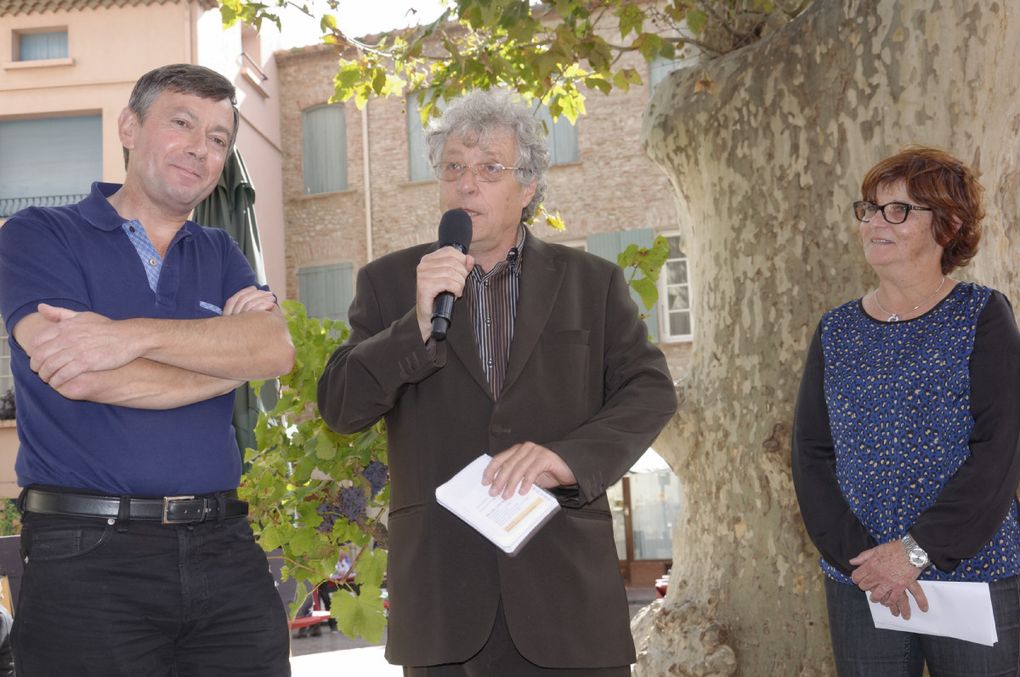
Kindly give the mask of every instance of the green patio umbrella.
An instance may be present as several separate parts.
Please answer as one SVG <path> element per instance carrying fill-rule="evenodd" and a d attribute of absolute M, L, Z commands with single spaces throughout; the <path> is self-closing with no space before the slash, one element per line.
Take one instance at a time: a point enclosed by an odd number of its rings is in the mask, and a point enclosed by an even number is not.
<path fill-rule="evenodd" d="M 195 208 L 193 220 L 202 225 L 221 228 L 227 231 L 236 241 L 255 272 L 258 284 L 266 284 L 266 277 L 254 207 L 255 191 L 239 151 L 236 146 L 227 159 L 218 184 L 210 195 Z M 237 388 L 233 416 L 233 423 L 239 447 L 242 453 L 245 448 L 255 448 L 254 430 L 262 404 L 247 384 Z M 262 393 L 275 392 L 274 383 L 267 383 Z"/>

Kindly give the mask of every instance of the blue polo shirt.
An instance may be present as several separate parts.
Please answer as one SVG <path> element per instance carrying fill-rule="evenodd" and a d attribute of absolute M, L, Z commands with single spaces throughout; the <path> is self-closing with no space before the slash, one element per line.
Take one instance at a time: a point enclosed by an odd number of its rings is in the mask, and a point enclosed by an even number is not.
<path fill-rule="evenodd" d="M 79 311 L 91 311 L 116 320 L 133 318 L 188 319 L 215 318 L 227 299 L 242 288 L 256 284 L 256 278 L 241 251 L 226 232 L 187 221 L 174 238 L 160 266 L 154 290 L 150 286 L 145 265 L 129 235 L 130 226 L 106 200 L 120 185 L 95 183 L 89 196 L 78 204 L 55 208 L 30 208 L 17 213 L 0 228 L 0 308 L 9 336 L 20 448 L 15 467 L 19 485 L 43 484 L 100 491 L 118 495 L 153 496 L 206 493 L 236 488 L 240 477 L 240 459 L 231 422 L 233 393 L 171 410 L 147 410 L 66 399 L 39 379 L 30 369 L 28 356 L 13 338 L 13 327 L 42 302 Z"/>

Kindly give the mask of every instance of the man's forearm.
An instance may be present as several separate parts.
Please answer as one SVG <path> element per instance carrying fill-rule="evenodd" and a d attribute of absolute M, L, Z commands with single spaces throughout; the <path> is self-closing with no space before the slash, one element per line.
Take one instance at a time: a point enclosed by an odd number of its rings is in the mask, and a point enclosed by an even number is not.
<path fill-rule="evenodd" d="M 145 409 L 171 409 L 210 399 L 230 392 L 245 381 L 223 379 L 139 358 L 117 369 L 83 373 L 56 389 L 60 394 L 70 399 Z"/>
<path fill-rule="evenodd" d="M 282 312 L 277 308 L 272 311 L 253 311 L 224 317 L 196 320 L 167 320 L 143 318 L 126 320 L 127 334 L 139 348 L 138 355 L 152 361 L 219 378 L 242 381 L 272 378 L 288 372 L 293 366 L 294 350 Z"/>

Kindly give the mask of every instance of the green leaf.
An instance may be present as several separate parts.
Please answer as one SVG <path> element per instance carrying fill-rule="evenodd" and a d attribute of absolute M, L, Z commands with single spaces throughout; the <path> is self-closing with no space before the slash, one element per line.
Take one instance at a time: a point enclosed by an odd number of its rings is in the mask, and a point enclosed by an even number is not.
<path fill-rule="evenodd" d="M 295 529 L 291 535 L 287 544 L 288 548 L 293 555 L 298 556 L 304 555 L 314 549 L 317 532 L 311 528 L 302 528 L 300 529 Z"/>
<path fill-rule="evenodd" d="M 331 460 L 336 457 L 337 449 L 335 442 L 324 435 L 316 437 L 315 448 L 315 455 L 318 459 L 325 460 Z"/>
<path fill-rule="evenodd" d="M 700 35 L 704 30 L 707 23 L 707 14 L 702 10 L 693 8 L 689 8 L 686 14 L 687 25 L 690 31 L 695 35 Z"/>
<path fill-rule="evenodd" d="M 650 33 L 643 33 L 633 41 L 632 46 L 638 49 L 646 61 L 651 61 L 659 54 L 663 40 L 658 35 Z"/>
<path fill-rule="evenodd" d="M 270 552 L 280 547 L 283 541 L 281 529 L 275 526 L 271 526 L 262 529 L 258 535 L 259 544 L 265 551 Z"/>
<path fill-rule="evenodd" d="M 378 588 L 362 585 L 359 595 L 349 591 L 339 590 L 331 597 L 331 613 L 338 623 L 339 629 L 349 637 L 360 636 L 369 641 L 375 643 L 380 641 L 386 622 L 383 612 L 383 602 Z"/>
<path fill-rule="evenodd" d="M 630 285 L 639 295 L 646 309 L 650 309 L 654 307 L 658 299 L 658 292 L 656 283 L 653 280 L 646 278 L 631 280 Z"/>
<path fill-rule="evenodd" d="M 378 587 L 385 575 L 387 563 L 387 552 L 384 550 L 369 548 L 367 551 L 363 552 L 356 565 L 357 574 L 357 578 L 360 583 Z"/>
<path fill-rule="evenodd" d="M 617 10 L 616 14 L 619 19 L 619 29 L 621 38 L 626 38 L 632 31 L 636 35 L 641 33 L 646 16 L 644 11 L 638 5 L 631 3 L 625 3 Z"/>

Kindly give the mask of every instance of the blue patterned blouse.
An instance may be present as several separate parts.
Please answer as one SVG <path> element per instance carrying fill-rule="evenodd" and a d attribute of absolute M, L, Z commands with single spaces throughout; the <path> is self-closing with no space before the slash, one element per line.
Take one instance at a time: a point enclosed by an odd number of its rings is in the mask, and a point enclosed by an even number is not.
<path fill-rule="evenodd" d="M 980 315 L 994 292 L 976 284 L 960 283 L 934 308 L 918 318 L 890 324 L 867 316 L 859 300 L 845 304 L 824 314 L 819 330 L 824 365 L 823 383 L 834 457 L 835 479 L 847 507 L 877 544 L 899 539 L 940 500 L 946 487 L 970 457 L 975 420 L 972 415 L 970 362 Z M 1014 498 L 991 540 L 948 572 L 932 566 L 922 573 L 921 580 L 992 581 L 1020 573 L 1020 535 Z M 851 584 L 850 578 L 823 557 L 821 567 L 835 580 Z M 914 532 L 922 546 L 937 549 L 943 544 L 926 543 Z"/>

